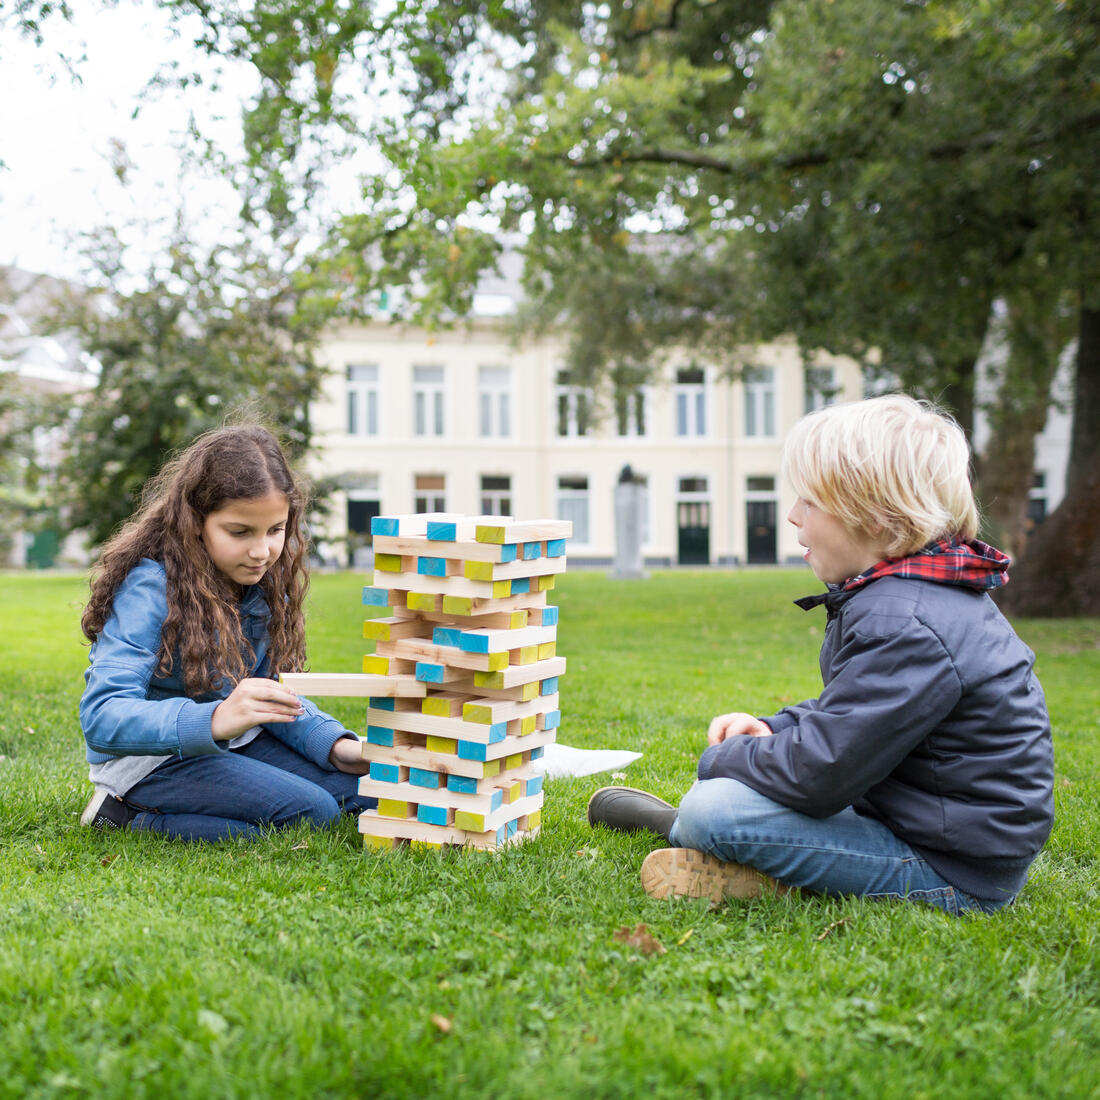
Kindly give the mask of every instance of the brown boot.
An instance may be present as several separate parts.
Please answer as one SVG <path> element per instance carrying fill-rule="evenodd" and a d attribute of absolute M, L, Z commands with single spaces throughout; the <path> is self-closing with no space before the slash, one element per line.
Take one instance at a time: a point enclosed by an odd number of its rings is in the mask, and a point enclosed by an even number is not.
<path fill-rule="evenodd" d="M 726 863 L 700 851 L 688 848 L 667 848 L 653 851 L 644 860 L 641 869 L 641 882 L 648 896 L 660 899 L 668 897 L 708 897 L 714 905 L 726 898 L 748 899 L 760 897 L 767 893 L 785 894 L 789 889 L 767 875 L 753 868 L 736 863 Z"/>

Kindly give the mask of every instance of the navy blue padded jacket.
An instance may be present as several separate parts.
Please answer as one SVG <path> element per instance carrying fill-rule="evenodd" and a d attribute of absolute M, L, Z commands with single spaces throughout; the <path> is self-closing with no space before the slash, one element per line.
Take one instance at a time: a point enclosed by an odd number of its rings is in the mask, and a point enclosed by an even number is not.
<path fill-rule="evenodd" d="M 820 696 L 761 719 L 775 732 L 773 737 L 736 736 L 705 750 L 698 767 L 698 778 L 733 777 L 783 805 L 818 819 L 849 807 L 878 820 L 913 847 L 950 883 L 978 898 L 997 899 L 1017 893 L 1053 825 L 1053 749 L 1045 698 L 1033 670 L 1034 654 L 1020 640 L 985 591 L 899 576 L 883 576 L 852 590 L 830 591 L 825 601 L 829 616 L 819 662 L 825 688 Z"/>

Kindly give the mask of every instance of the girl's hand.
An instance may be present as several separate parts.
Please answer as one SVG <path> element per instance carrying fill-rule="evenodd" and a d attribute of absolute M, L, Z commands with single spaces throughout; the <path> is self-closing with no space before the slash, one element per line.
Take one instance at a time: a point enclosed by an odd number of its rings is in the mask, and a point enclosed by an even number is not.
<path fill-rule="evenodd" d="M 350 737 L 341 737 L 333 745 L 329 755 L 329 762 L 340 771 L 355 775 L 363 775 L 369 772 L 370 763 L 362 758 L 359 739 Z"/>
<path fill-rule="evenodd" d="M 773 736 L 773 731 L 767 724 L 747 713 L 735 712 L 714 717 L 708 728 L 707 739 L 709 746 L 718 744 L 733 736 L 742 735 L 757 737 Z"/>
<path fill-rule="evenodd" d="M 215 708 L 211 721 L 211 730 L 214 741 L 230 740 L 257 725 L 292 722 L 302 716 L 304 709 L 298 696 L 274 680 L 263 678 L 248 678 L 239 682 L 230 695 Z"/>

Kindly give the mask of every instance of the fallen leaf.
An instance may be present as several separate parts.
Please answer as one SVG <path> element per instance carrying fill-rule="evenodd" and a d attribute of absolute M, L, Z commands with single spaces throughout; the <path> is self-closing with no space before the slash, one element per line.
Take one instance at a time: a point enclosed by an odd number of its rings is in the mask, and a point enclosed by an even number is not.
<path fill-rule="evenodd" d="M 304 840 L 298 844 L 293 846 L 290 850 L 295 851 L 306 849 L 309 847 L 308 841 Z"/>
<path fill-rule="evenodd" d="M 100 860 L 101 865 L 106 867 L 110 865 L 118 858 L 117 854 L 113 855 L 104 857 Z"/>
<path fill-rule="evenodd" d="M 682 946 L 693 934 L 693 928 L 687 930 L 684 934 L 677 942 L 677 946 Z"/>
<path fill-rule="evenodd" d="M 822 941 L 836 929 L 848 923 L 848 918 L 841 918 L 827 926 L 816 938 L 818 942 Z"/>
<path fill-rule="evenodd" d="M 446 1034 L 451 1032 L 453 1024 L 451 1020 L 439 1014 L 433 1013 L 430 1017 L 430 1021 L 441 1033 Z"/>
<path fill-rule="evenodd" d="M 614 935 L 614 939 L 636 948 L 647 956 L 655 954 L 663 954 L 667 952 L 663 946 L 649 931 L 645 924 L 638 923 L 632 932 L 625 924 Z"/>

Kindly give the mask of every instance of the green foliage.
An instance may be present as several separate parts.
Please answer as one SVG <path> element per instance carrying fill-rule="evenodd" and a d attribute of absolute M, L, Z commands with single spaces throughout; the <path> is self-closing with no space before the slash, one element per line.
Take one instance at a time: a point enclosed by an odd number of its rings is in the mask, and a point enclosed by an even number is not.
<path fill-rule="evenodd" d="M 922 907 L 814 898 L 734 903 L 712 912 L 696 901 L 654 902 L 641 892 L 637 867 L 657 839 L 590 830 L 583 819 L 587 797 L 611 776 L 550 782 L 542 835 L 503 853 L 365 853 L 351 820 L 330 831 L 291 830 L 249 843 L 191 847 L 140 834 L 90 834 L 76 824 L 89 791 L 75 716 L 86 655 L 77 628 L 83 578 L 0 576 L 0 836 L 7 856 L 0 867 L 0 1097 L 365 1097 L 546 1098 L 823 1097 L 827 1100 L 1002 1096 L 1008 1100 L 1091 1096 L 1099 1050 L 1100 808 L 1095 720 L 1100 703 L 1097 620 L 1019 622 L 1023 637 L 1035 649 L 1054 722 L 1058 766 L 1056 828 L 1017 905 L 997 915 L 956 920 Z M 816 692 L 821 622 L 788 602 L 814 588 L 805 571 L 659 573 L 647 582 L 610 582 L 599 573 L 569 573 L 554 591 L 562 613 L 564 743 L 641 750 L 625 779 L 675 800 L 691 781 L 709 717 L 736 706 L 765 711 Z M 310 653 L 316 670 L 353 669 L 360 654 L 360 575 L 316 576 L 309 611 Z M 640 922 L 667 952 L 648 956 L 615 936 Z M 329 707 L 354 726 L 362 721 L 362 706 L 344 699 Z"/>
<path fill-rule="evenodd" d="M 58 303 L 51 324 L 76 334 L 85 350 L 99 362 L 101 370 L 94 392 L 81 405 L 73 424 L 62 474 L 71 505 L 70 526 L 88 531 L 94 544 L 100 542 L 136 508 L 143 485 L 170 454 L 243 407 L 278 428 L 293 456 L 302 455 L 311 441 L 310 405 L 319 392 L 322 370 L 313 358 L 319 332 L 330 312 L 326 297 L 316 291 L 307 274 L 280 264 L 280 258 L 242 244 L 204 250 L 180 238 L 154 259 L 138 284 L 125 270 L 117 236 L 109 230 L 94 242 L 100 284 L 91 292 L 77 291 Z"/>

